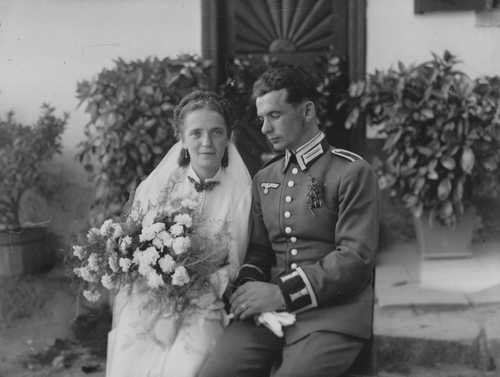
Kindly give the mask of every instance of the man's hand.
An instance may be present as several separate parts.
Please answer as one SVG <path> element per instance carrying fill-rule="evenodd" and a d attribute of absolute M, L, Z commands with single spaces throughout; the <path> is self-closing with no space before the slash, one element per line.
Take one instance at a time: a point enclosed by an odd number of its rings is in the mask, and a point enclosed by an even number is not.
<path fill-rule="evenodd" d="M 262 282 L 247 282 L 236 290 L 230 298 L 231 311 L 235 316 L 237 318 L 244 319 L 256 314 L 274 311 L 285 307 L 285 301 L 279 286 L 274 284 Z"/>

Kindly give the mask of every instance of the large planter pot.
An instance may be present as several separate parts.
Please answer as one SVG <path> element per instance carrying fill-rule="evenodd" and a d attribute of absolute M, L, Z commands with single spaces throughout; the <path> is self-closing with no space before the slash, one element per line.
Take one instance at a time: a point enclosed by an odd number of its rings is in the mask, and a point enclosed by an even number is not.
<path fill-rule="evenodd" d="M 457 258 L 472 257 L 471 246 L 473 233 L 477 222 L 476 210 L 471 206 L 465 210 L 464 214 L 459 220 L 455 226 L 451 228 L 440 224 L 437 222 L 430 223 L 428 219 L 428 215 L 424 213 L 420 218 L 414 217 L 416 236 L 420 254 L 425 259 L 450 258 Z"/>
<path fill-rule="evenodd" d="M 54 260 L 53 253 L 48 249 L 47 240 L 47 231 L 45 227 L 31 227 L 29 228 L 23 228 L 19 230 L 4 230 L 0 231 L 0 276 L 13 276 L 40 272 L 52 267 Z"/>

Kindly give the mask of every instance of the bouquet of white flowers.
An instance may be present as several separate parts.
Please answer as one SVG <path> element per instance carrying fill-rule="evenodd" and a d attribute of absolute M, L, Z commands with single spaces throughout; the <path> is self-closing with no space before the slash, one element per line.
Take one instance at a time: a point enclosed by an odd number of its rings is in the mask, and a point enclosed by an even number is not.
<path fill-rule="evenodd" d="M 160 207 L 162 211 L 150 211 L 142 219 L 134 221 L 129 217 L 124 224 L 107 219 L 100 228 L 91 228 L 86 235 L 86 241 L 82 244 L 73 246 L 73 254 L 76 265 L 73 270 L 77 277 L 81 279 L 83 286 L 83 296 L 90 301 L 96 301 L 100 299 L 102 289 L 115 290 L 140 280 L 148 289 L 155 303 L 166 304 L 174 311 L 181 311 L 190 306 L 190 297 L 194 298 L 199 291 L 208 287 L 210 276 L 224 264 L 228 248 L 228 237 L 223 234 L 212 235 L 211 239 L 204 238 L 196 232 L 197 225 L 194 213 L 195 203 L 187 199 L 174 201 Z M 221 245 L 227 248 L 226 252 L 221 251 Z"/>

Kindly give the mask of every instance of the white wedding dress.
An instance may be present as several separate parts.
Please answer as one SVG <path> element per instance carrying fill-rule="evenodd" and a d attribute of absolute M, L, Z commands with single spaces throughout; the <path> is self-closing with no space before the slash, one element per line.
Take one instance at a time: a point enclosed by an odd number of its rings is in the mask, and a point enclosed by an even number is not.
<path fill-rule="evenodd" d="M 181 316 L 177 316 L 170 313 L 159 313 L 146 305 L 148 298 L 143 287 L 137 283 L 130 289 L 121 289 L 114 300 L 113 319 L 113 327 L 108 336 L 107 377 L 196 377 L 203 363 L 223 330 L 225 318 L 221 297 L 229 281 L 235 277 L 244 256 L 248 240 L 248 224 L 251 201 L 251 179 L 245 166 L 233 144 L 229 144 L 229 167 L 220 170 L 213 179 L 221 182 L 210 191 L 195 192 L 193 183 L 188 180 L 188 176 L 199 180 L 191 168 L 179 168 L 176 161 L 179 153 L 180 145 L 176 144 L 155 170 L 138 188 L 134 201 L 141 209 L 143 215 L 162 199 L 163 189 L 167 184 L 174 190 L 169 194 L 194 199 L 198 202 L 198 215 L 202 220 L 200 226 L 195 230 L 206 236 L 214 235 L 224 230 L 230 234 L 230 246 L 226 265 L 213 275 L 213 287 L 196 299 L 198 309 Z"/>

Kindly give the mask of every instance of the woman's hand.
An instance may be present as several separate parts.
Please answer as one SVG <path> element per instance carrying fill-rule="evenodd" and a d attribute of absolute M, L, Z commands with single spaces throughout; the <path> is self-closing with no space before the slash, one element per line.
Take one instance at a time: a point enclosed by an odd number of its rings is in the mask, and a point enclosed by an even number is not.
<path fill-rule="evenodd" d="M 236 318 L 245 319 L 251 316 L 265 312 L 270 312 L 280 310 L 285 308 L 285 301 L 279 286 L 275 284 L 263 282 L 256 282 L 252 281 L 244 284 L 237 289 L 230 298 L 231 312 Z"/>

